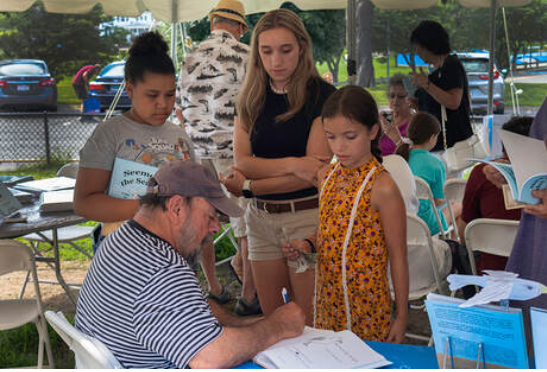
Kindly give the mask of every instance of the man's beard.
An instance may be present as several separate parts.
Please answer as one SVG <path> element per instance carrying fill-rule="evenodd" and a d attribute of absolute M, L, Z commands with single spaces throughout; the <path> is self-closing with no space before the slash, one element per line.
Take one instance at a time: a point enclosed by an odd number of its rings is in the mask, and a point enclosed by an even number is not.
<path fill-rule="evenodd" d="M 179 234 L 179 245 L 181 248 L 178 253 L 182 255 L 190 266 L 195 272 L 201 259 L 202 246 L 213 243 L 213 238 L 211 234 L 209 234 L 203 238 L 201 242 L 195 247 L 190 246 L 191 242 L 195 240 L 196 236 L 196 232 L 193 224 L 191 218 L 188 218 L 185 222 Z M 184 253 L 186 253 L 186 258 Z"/>
<path fill-rule="evenodd" d="M 203 246 L 209 244 L 213 243 L 213 239 L 212 235 L 207 235 L 202 241 L 200 246 L 197 248 L 192 250 L 192 252 L 191 252 L 186 260 L 189 266 L 195 271 L 197 271 L 201 258 Z"/>

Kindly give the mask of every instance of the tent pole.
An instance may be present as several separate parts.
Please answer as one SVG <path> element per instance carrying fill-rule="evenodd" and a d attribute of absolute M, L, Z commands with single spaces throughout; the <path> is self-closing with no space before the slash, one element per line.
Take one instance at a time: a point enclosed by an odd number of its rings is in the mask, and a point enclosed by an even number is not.
<path fill-rule="evenodd" d="M 490 42 L 489 65 L 489 69 L 488 92 L 488 101 L 487 114 L 490 115 L 493 113 L 493 76 L 495 53 L 495 39 L 496 29 L 495 25 L 497 6 L 497 0 L 491 0 L 490 11 Z"/>
<path fill-rule="evenodd" d="M 357 65 L 356 60 L 356 26 L 355 22 L 356 16 L 356 0 L 348 0 L 348 3 L 346 13 L 347 22 L 346 27 L 346 33 L 347 59 L 347 71 L 348 79 L 347 81 L 348 85 L 355 85 L 356 81 L 356 69 Z"/>
<path fill-rule="evenodd" d="M 177 55 L 176 51 L 177 47 L 177 26 L 176 28 L 177 20 L 178 8 L 178 4 L 177 0 L 172 0 L 172 8 L 171 35 L 171 57 L 176 67 L 177 63 Z"/>

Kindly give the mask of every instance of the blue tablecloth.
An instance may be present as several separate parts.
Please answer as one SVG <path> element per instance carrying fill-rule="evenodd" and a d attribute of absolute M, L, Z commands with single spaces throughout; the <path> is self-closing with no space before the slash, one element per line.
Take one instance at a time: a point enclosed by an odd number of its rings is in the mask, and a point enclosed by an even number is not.
<path fill-rule="evenodd" d="M 430 347 L 414 345 L 385 343 L 379 342 L 365 341 L 371 348 L 382 355 L 393 364 L 384 368 L 393 369 L 438 369 L 438 365 L 434 348 Z M 239 366 L 238 369 L 252 369 L 263 368 L 251 361 L 249 361 Z"/>

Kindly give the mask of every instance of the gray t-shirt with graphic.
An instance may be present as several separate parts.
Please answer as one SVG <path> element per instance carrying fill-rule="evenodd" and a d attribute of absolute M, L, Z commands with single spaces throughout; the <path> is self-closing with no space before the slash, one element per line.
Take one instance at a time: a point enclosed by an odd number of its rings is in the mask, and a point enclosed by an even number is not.
<path fill-rule="evenodd" d="M 129 119 L 123 115 L 119 115 L 99 124 L 80 152 L 80 167 L 106 170 L 111 171 L 116 157 L 157 167 L 166 162 L 174 160 L 195 160 L 192 142 L 183 128 L 167 121 L 160 126 L 155 126 L 138 123 Z"/>

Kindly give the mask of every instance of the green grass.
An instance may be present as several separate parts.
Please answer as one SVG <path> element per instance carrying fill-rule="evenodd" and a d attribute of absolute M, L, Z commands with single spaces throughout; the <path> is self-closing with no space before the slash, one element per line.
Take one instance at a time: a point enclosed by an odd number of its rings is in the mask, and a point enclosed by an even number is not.
<path fill-rule="evenodd" d="M 58 98 L 58 103 L 63 104 L 80 104 L 81 102 L 77 97 L 72 86 L 70 78 L 65 78 L 58 82 L 57 86 Z"/>
<path fill-rule="evenodd" d="M 517 90 L 522 89 L 523 93 L 518 96 L 519 100 L 520 106 L 533 106 L 537 107 L 541 106 L 545 99 L 547 94 L 547 84 L 522 84 L 516 83 L 515 85 Z M 506 82 L 505 87 L 505 107 L 512 107 L 512 102 L 510 92 L 510 84 Z"/>

